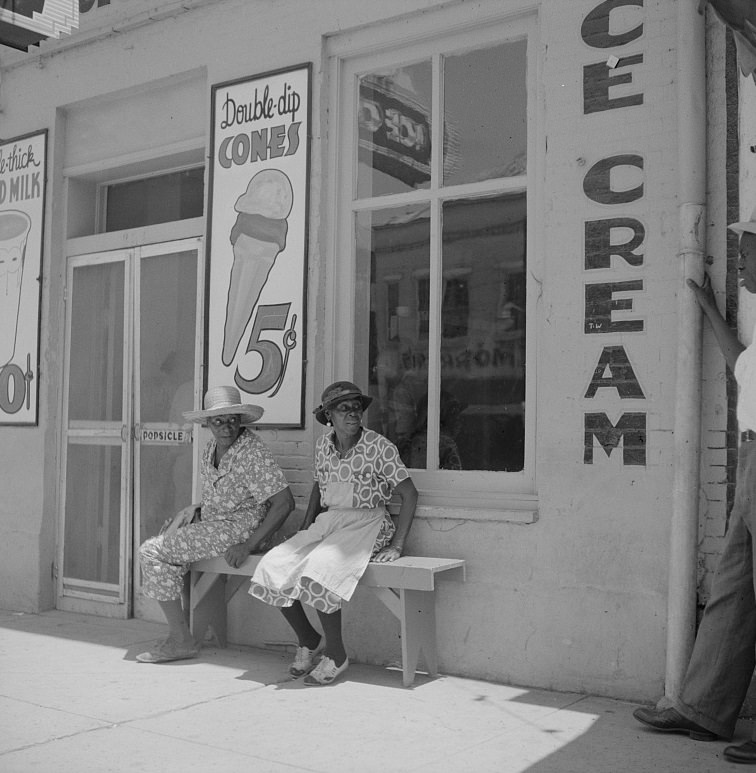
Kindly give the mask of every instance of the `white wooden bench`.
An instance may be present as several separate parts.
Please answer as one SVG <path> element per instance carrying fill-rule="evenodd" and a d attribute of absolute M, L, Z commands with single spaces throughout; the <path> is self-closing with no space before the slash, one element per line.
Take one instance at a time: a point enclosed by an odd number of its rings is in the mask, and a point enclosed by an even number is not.
<path fill-rule="evenodd" d="M 404 556 L 391 563 L 370 563 L 360 581 L 361 586 L 369 587 L 398 619 L 401 626 L 403 677 L 404 687 L 413 683 L 421 651 L 430 676 L 438 675 L 436 642 L 435 589 L 437 579 L 465 581 L 465 561 L 460 559 Z M 227 646 L 226 625 L 226 604 L 251 576 L 263 555 L 256 554 L 248 557 L 239 568 L 228 566 L 223 556 L 194 562 L 191 566 L 190 595 L 190 627 L 196 641 L 202 641 L 209 626 L 213 628 L 221 647 Z"/>

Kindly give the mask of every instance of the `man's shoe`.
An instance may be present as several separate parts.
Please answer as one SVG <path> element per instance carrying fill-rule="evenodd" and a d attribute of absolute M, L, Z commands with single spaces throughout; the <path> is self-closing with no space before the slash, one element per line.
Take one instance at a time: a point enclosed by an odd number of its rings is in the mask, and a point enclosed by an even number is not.
<path fill-rule="evenodd" d="M 736 746 L 729 746 L 725 748 L 723 753 L 725 758 L 732 762 L 744 764 L 756 764 L 756 741 L 752 740 Z"/>
<path fill-rule="evenodd" d="M 690 721 L 673 708 L 660 710 L 653 708 L 640 707 L 633 712 L 633 716 L 640 722 L 658 731 L 664 732 L 688 734 L 692 740 L 707 741 L 714 741 L 718 739 L 716 734 Z"/>
<path fill-rule="evenodd" d="M 319 686 L 326 685 L 331 683 L 349 667 L 349 658 L 345 659 L 341 666 L 337 667 L 334 660 L 325 655 L 318 664 L 304 680 L 304 684 L 308 686 Z"/>
<path fill-rule="evenodd" d="M 295 659 L 289 668 L 289 673 L 295 678 L 301 677 L 302 675 L 310 673 L 315 665 L 315 657 L 320 654 L 324 646 L 324 641 L 322 638 L 321 641 L 313 650 L 306 647 L 297 647 Z"/>

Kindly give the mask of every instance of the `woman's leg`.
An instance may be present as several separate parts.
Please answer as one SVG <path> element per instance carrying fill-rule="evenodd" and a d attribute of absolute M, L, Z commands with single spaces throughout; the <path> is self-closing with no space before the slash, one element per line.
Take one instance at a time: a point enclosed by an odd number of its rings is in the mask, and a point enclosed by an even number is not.
<path fill-rule="evenodd" d="M 192 647 L 196 645 L 187 623 L 181 599 L 176 599 L 169 601 L 162 601 L 158 602 L 169 626 L 169 630 L 168 639 L 174 642 L 181 647 Z"/>
<path fill-rule="evenodd" d="M 297 637 L 299 646 L 314 650 L 318 647 L 321 637 L 308 618 L 302 605 L 299 600 L 295 600 L 290 607 L 280 607 L 282 613 L 287 622 L 294 631 Z"/>
<path fill-rule="evenodd" d="M 318 610 L 317 613 L 324 632 L 326 643 L 325 642 L 324 656 L 332 659 L 337 667 L 341 666 L 347 658 L 342 636 L 342 622 L 341 609 L 328 613 Z"/>
<path fill-rule="evenodd" d="M 168 641 L 175 643 L 179 649 L 194 648 L 195 643 L 188 627 L 181 600 L 185 575 L 191 561 L 222 554 L 226 548 L 241 541 L 242 529 L 239 525 L 227 522 L 208 522 L 188 525 L 179 529 L 175 534 L 157 536 L 146 540 L 140 547 L 139 554 L 142 573 L 142 591 L 145 596 L 152 598 L 158 602 L 169 626 Z"/>

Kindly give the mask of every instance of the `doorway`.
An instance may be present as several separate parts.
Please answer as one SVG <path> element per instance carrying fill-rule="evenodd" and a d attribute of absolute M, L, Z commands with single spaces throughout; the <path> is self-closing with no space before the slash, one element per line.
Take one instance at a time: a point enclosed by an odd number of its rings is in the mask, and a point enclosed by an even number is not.
<path fill-rule="evenodd" d="M 64 391 L 61 461 L 61 524 L 58 561 L 58 608 L 113 617 L 160 619 L 156 604 L 142 597 L 136 551 L 143 540 L 158 533 L 164 520 L 192 501 L 194 458 L 192 426 L 183 421 L 182 412 L 196 407 L 199 384 L 198 369 L 201 353 L 201 241 L 200 237 L 70 257 L 67 270 Z"/>

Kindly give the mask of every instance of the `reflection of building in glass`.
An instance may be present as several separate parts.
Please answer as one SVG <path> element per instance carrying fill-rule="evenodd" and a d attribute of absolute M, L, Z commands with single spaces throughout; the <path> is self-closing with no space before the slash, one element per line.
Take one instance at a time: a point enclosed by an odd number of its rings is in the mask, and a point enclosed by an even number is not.
<path fill-rule="evenodd" d="M 526 197 L 524 193 L 446 202 L 443 208 L 440 337 L 441 394 L 439 416 L 439 465 L 440 469 L 521 470 L 524 462 L 525 324 L 526 291 L 525 270 Z M 416 209 L 412 216 L 390 217 L 371 229 L 371 385 L 377 394 L 379 411 L 371 410 L 370 423 L 397 443 L 406 462 L 414 467 L 425 467 L 428 355 L 432 291 L 429 265 L 429 224 L 427 211 Z"/>

